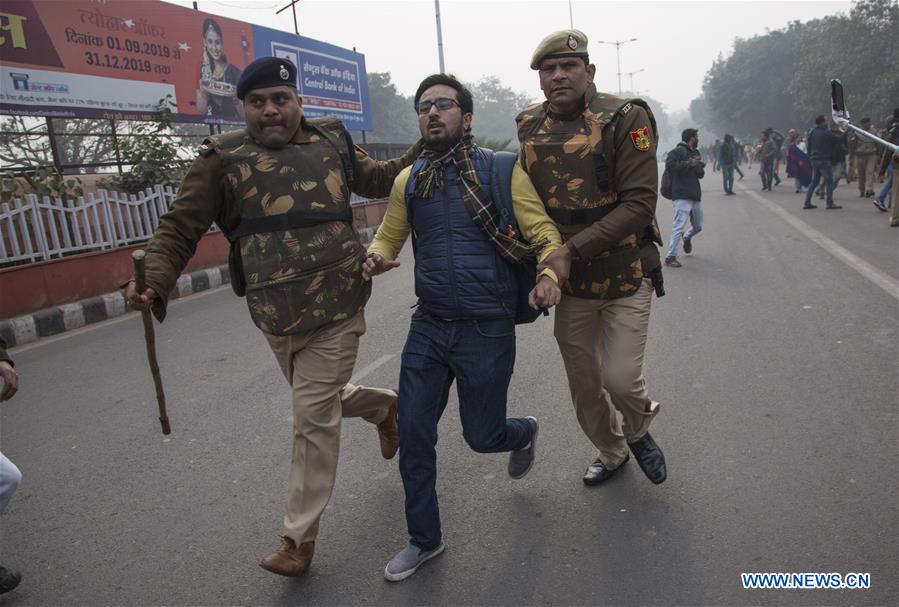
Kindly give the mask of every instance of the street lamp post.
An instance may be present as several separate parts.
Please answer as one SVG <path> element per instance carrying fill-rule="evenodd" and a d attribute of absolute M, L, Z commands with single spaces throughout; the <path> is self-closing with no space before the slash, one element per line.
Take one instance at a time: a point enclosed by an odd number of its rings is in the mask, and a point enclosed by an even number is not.
<path fill-rule="evenodd" d="M 641 69 L 629 72 L 624 73 L 630 77 L 630 89 L 629 87 L 630 92 L 634 93 L 635 91 L 633 81 L 633 75 L 637 73 L 639 73 L 645 71 L 642 67 Z"/>
<path fill-rule="evenodd" d="M 613 45 L 616 47 L 616 52 L 618 72 L 618 79 L 619 95 L 623 94 L 622 93 L 621 80 L 620 57 L 620 47 L 624 44 L 638 40 L 637 38 L 633 38 L 628 40 L 604 41 L 597 41 L 597 43 Z"/>
<path fill-rule="evenodd" d="M 435 9 L 437 30 L 438 52 L 440 73 L 445 73 L 445 69 L 443 49 L 442 32 L 440 16 L 440 11 L 439 0 L 435 0 Z"/>

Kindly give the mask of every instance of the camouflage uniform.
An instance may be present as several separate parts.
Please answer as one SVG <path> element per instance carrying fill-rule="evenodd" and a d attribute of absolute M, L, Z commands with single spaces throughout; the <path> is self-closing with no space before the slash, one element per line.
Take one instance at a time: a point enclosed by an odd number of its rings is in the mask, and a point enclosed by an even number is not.
<path fill-rule="evenodd" d="M 591 83 L 585 95 L 583 112 L 573 116 L 555 116 L 547 102 L 528 107 L 517 117 L 522 162 L 573 255 L 570 279 L 555 315 L 555 336 L 565 363 L 572 398 L 581 428 L 599 450 L 600 458 L 609 470 L 617 468 L 629 454 L 627 444 L 645 435 L 659 405 L 648 397 L 642 371 L 652 292 L 649 275 L 661 267 L 657 246 L 662 244 L 655 218 L 658 182 L 655 121 L 645 103 L 598 93 Z"/>
<path fill-rule="evenodd" d="M 266 148 L 242 131 L 209 138 L 202 144 L 176 198 L 147 247 L 146 283 L 159 294 L 152 311 L 163 320 L 168 296 L 179 275 L 214 220 L 232 240 L 232 279 L 238 289 L 245 288 L 251 316 L 269 343 L 293 391 L 294 436 L 283 534 L 298 544 L 315 540 L 320 516 L 329 499 L 336 471 L 341 417 L 361 417 L 375 424 L 384 420 L 397 395 L 392 391 L 349 385 L 360 336 L 365 332 L 364 307 L 371 287 L 360 279 L 364 250 L 351 221 L 346 170 L 353 171 L 352 190 L 365 197 L 387 196 L 395 176 L 419 154 L 416 145 L 402 158 L 378 163 L 359 150 L 350 149 L 341 124 L 334 119 L 304 120 L 289 145 L 279 149 Z"/>

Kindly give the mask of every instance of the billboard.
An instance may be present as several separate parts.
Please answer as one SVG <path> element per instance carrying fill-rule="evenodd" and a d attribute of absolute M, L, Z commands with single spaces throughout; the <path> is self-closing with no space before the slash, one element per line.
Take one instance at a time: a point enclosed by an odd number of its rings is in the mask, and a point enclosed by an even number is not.
<path fill-rule="evenodd" d="M 298 89 L 304 98 L 304 110 L 308 116 L 335 115 L 353 130 L 372 130 L 364 55 L 326 43 L 154 0 L 73 0 L 62 2 L 47 0 L 4 0 L 0 6 L 0 114 L 81 118 L 150 119 L 160 99 L 170 96 L 177 106 L 177 121 L 243 124 L 243 106 L 236 98 L 236 84 L 245 66 L 258 56 L 278 56 L 298 66 Z"/>

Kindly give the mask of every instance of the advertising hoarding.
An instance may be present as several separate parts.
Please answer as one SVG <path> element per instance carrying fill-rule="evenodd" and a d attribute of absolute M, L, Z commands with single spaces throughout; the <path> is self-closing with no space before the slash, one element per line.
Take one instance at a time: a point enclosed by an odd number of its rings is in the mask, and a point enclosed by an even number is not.
<path fill-rule="evenodd" d="M 242 125 L 242 106 L 235 96 L 237 82 L 244 67 L 258 56 L 278 56 L 298 66 L 298 89 L 303 96 L 307 116 L 336 115 L 354 130 L 371 130 L 371 123 L 364 55 L 323 42 L 158 1 L 92 0 L 4 0 L 0 7 L 0 114 L 81 118 L 150 119 L 160 100 L 168 96 L 177 104 L 177 121 Z"/>

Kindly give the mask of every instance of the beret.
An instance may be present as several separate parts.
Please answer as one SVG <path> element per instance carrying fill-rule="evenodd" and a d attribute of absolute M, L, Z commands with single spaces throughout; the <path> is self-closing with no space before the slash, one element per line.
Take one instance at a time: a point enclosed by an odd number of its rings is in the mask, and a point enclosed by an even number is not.
<path fill-rule="evenodd" d="M 289 86 L 296 89 L 297 68 L 290 61 L 274 57 L 262 57 L 254 60 L 244 69 L 237 83 L 237 98 L 243 100 L 250 90 L 276 86 Z"/>
<path fill-rule="evenodd" d="M 588 44 L 587 36 L 582 31 L 574 29 L 568 29 L 555 32 L 544 38 L 538 45 L 531 59 L 531 69 L 537 70 L 541 61 L 548 57 L 562 57 L 569 56 L 588 57 L 588 52 L 587 48 Z"/>

